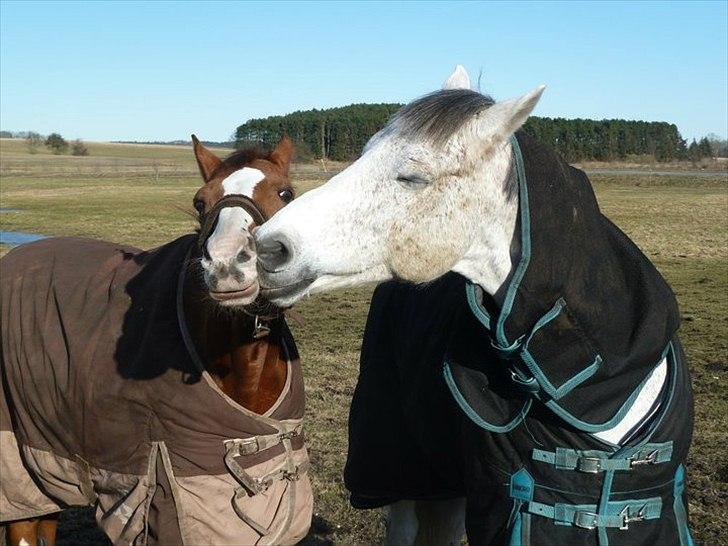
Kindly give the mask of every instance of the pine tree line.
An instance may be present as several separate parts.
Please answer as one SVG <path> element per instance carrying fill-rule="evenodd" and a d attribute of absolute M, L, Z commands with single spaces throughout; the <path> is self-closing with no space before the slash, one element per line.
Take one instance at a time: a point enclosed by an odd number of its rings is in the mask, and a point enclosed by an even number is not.
<path fill-rule="evenodd" d="M 621 160 L 649 156 L 658 161 L 669 161 L 679 159 L 698 159 L 717 155 L 706 137 L 688 146 L 675 125 L 664 122 L 631 121 L 619 119 L 601 120 L 531 117 L 523 129 L 543 143 L 553 146 L 570 162 L 590 160 L 601 161 Z M 290 114 L 250 120 L 239 126 L 233 135 L 237 147 L 253 142 L 272 146 L 286 133 L 296 142 L 298 156 L 302 159 L 321 158 L 346 161 L 356 158 L 370 137 L 383 127 L 401 104 L 355 104 L 343 107 L 298 111 Z"/>
<path fill-rule="evenodd" d="M 286 133 L 296 144 L 298 158 L 323 158 L 337 160 L 351 160 L 358 156 L 369 138 L 385 125 L 389 118 L 402 106 L 398 104 L 354 104 L 349 106 L 319 110 L 297 111 L 290 114 L 250 120 L 236 128 L 234 139 L 238 147 L 251 142 L 272 146 Z"/>

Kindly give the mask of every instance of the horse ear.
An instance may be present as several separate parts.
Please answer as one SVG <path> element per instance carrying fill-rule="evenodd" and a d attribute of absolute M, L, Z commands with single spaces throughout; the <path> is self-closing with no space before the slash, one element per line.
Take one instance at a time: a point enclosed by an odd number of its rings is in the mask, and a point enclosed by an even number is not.
<path fill-rule="evenodd" d="M 283 172 L 287 174 L 293 157 L 294 151 L 293 141 L 285 134 L 274 150 L 270 153 L 269 161 L 278 166 Z"/>
<path fill-rule="evenodd" d="M 442 86 L 442 90 L 455 89 L 471 89 L 471 84 L 469 76 L 466 70 L 462 65 L 458 64 L 455 68 L 454 72 L 446 79 Z"/>
<path fill-rule="evenodd" d="M 209 182 L 212 175 L 222 162 L 222 160 L 203 146 L 194 134 L 191 136 L 196 159 L 200 172 L 205 183 Z"/>
<path fill-rule="evenodd" d="M 546 86 L 542 85 L 518 98 L 496 103 L 485 110 L 477 119 L 475 131 L 480 139 L 486 138 L 491 145 L 506 140 L 522 126 L 528 118 L 538 102 Z"/>

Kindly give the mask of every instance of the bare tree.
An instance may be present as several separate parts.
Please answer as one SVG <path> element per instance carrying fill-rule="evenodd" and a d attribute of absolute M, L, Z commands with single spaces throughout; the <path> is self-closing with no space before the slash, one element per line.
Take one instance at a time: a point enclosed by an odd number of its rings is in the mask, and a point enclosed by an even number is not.
<path fill-rule="evenodd" d="M 72 152 L 71 152 L 73 156 L 88 156 L 89 154 L 88 148 L 84 144 L 81 139 L 76 139 L 72 144 Z"/>
<path fill-rule="evenodd" d="M 35 154 L 43 143 L 44 141 L 42 136 L 38 132 L 29 131 L 25 139 L 28 151 L 31 154 Z"/>

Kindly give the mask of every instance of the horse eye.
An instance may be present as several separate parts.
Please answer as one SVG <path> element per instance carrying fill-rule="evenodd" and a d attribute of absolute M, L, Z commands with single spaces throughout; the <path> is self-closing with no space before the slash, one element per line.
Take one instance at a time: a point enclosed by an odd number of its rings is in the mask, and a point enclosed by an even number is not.
<path fill-rule="evenodd" d="M 412 189 L 420 189 L 429 184 L 430 182 L 424 177 L 418 174 L 407 174 L 405 175 L 401 174 L 396 177 L 397 182 L 407 188 Z"/>
<path fill-rule="evenodd" d="M 200 200 L 195 200 L 193 204 L 194 207 L 200 215 L 204 214 L 205 210 L 205 205 L 204 201 Z"/>
<path fill-rule="evenodd" d="M 280 199 L 286 203 L 290 203 L 293 199 L 294 198 L 293 191 L 290 189 L 285 189 L 278 192 Z"/>

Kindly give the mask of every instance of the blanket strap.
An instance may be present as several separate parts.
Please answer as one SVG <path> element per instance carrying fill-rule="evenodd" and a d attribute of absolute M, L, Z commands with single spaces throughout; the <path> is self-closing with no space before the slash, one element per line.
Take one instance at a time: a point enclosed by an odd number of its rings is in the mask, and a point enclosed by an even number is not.
<path fill-rule="evenodd" d="M 558 447 L 554 452 L 537 449 L 533 449 L 532 458 L 537 461 L 549 464 L 560 470 L 574 470 L 586 473 L 597 473 L 605 471 L 629 471 L 641 466 L 658 464 L 671 461 L 673 449 L 673 441 L 661 443 L 648 443 L 641 446 L 639 450 L 628 457 L 614 458 L 614 454 L 606 451 L 581 451 Z"/>
<path fill-rule="evenodd" d="M 552 519 L 555 524 L 574 526 L 585 529 L 608 528 L 628 529 L 630 523 L 645 521 L 659 518 L 662 510 L 662 498 L 631 499 L 607 502 L 604 510 L 600 510 L 597 504 L 576 505 L 563 503 L 547 504 L 533 500 L 535 490 L 538 486 L 524 467 L 510 476 L 509 496 L 515 502 L 507 525 L 511 532 L 511 542 L 518 545 L 525 513 Z"/>
<path fill-rule="evenodd" d="M 236 488 L 232 500 L 232 506 L 238 517 L 262 536 L 267 536 L 273 534 L 270 543 L 275 544 L 289 527 L 292 520 L 295 501 L 296 489 L 293 483 L 288 484 L 286 491 L 286 515 L 284 521 L 275 533 L 271 527 L 267 527 L 254 520 L 244 509 L 244 499 L 265 492 L 275 481 L 286 480 L 292 483 L 297 481 L 310 469 L 308 460 L 296 465 L 292 458 L 293 450 L 291 439 L 296 436 L 302 434 L 302 423 L 292 429 L 274 434 L 254 436 L 250 438 L 225 440 L 224 444 L 226 448 L 225 463 L 232 476 L 243 486 Z M 262 476 L 253 476 L 244 470 L 236 460 L 238 456 L 250 455 L 273 447 L 279 444 L 283 444 L 285 451 L 286 458 L 282 465 L 270 472 Z"/>
<path fill-rule="evenodd" d="M 526 511 L 532 514 L 553 519 L 555 524 L 575 526 L 583 529 L 608 528 L 617 528 L 626 531 L 631 523 L 660 518 L 662 507 L 662 499 L 658 497 L 644 499 L 609 502 L 607 506 L 607 514 L 598 514 L 598 505 L 574 505 L 559 503 L 552 505 L 531 501 L 526 506 Z"/>
<path fill-rule="evenodd" d="M 267 490 L 272 482 L 278 479 L 298 479 L 298 475 L 304 473 L 307 469 L 300 465 L 292 469 L 281 468 L 262 477 L 254 477 L 244 470 L 240 464 L 236 461 L 236 457 L 250 455 L 270 448 L 281 443 L 290 444 L 291 438 L 302 434 L 302 425 L 299 424 L 292 430 L 275 434 L 255 436 L 250 438 L 224 440 L 226 450 L 225 463 L 230 472 L 252 496 Z"/>

